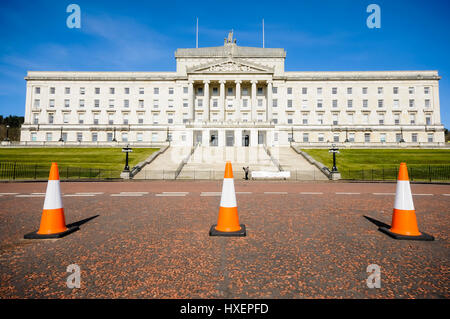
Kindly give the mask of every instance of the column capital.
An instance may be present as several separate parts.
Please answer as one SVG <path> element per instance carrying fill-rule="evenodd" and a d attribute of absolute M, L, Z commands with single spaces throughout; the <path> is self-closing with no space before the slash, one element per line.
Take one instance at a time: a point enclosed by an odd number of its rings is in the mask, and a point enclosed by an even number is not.
<path fill-rule="evenodd" d="M 267 85 L 273 85 L 273 81 L 272 80 L 268 80 L 266 81 Z"/>
<path fill-rule="evenodd" d="M 193 85 L 194 84 L 194 80 L 188 80 L 188 85 Z"/>
<path fill-rule="evenodd" d="M 251 80 L 251 82 L 250 80 L 251 84 L 257 84 L 258 82 L 258 80 Z"/>
<path fill-rule="evenodd" d="M 235 82 L 234 80 L 235 84 L 240 84 L 244 81 L 240 80 L 235 80 Z"/>
<path fill-rule="evenodd" d="M 226 84 L 226 80 L 219 80 L 219 83 L 222 84 Z"/>
<path fill-rule="evenodd" d="M 203 83 L 206 84 L 210 84 L 211 81 L 209 80 L 203 80 Z"/>

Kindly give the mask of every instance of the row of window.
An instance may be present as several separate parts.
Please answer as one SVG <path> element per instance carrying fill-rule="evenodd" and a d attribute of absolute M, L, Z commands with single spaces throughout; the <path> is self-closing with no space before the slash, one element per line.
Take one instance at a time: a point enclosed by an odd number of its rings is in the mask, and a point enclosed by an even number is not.
<path fill-rule="evenodd" d="M 302 114 L 301 119 L 301 124 L 305 125 L 312 124 L 324 125 L 324 115 L 320 113 L 316 115 L 317 122 L 315 123 L 310 122 L 310 116 L 307 114 Z M 346 115 L 345 124 L 355 124 L 355 118 L 354 114 L 350 113 Z M 100 113 L 92 113 L 93 120 L 91 124 L 100 124 Z M 78 113 L 78 124 L 88 124 L 85 120 L 85 113 Z M 115 120 L 115 115 L 111 112 L 107 117 L 108 124 L 118 124 Z M 406 123 L 401 123 L 401 118 L 400 114 L 393 114 L 394 125 L 404 124 Z M 385 114 L 381 114 L 378 114 L 377 120 L 379 125 L 385 125 Z M 409 114 L 409 124 L 413 125 L 418 124 L 416 120 L 416 114 Z M 167 113 L 167 124 L 174 124 L 174 113 Z M 339 125 L 339 114 L 332 114 L 332 125 Z M 152 116 L 152 124 L 160 124 L 159 118 L 159 114 L 155 113 Z M 122 114 L 122 124 L 129 125 L 129 114 Z M 286 124 L 294 124 L 294 116 L 291 114 L 287 114 Z M 369 124 L 369 114 L 362 114 L 362 120 L 361 124 Z M 71 118 L 69 113 L 63 113 L 63 123 L 68 124 Z M 137 114 L 137 124 L 144 124 L 144 114 Z M 425 125 L 432 125 L 432 115 L 425 115 Z M 33 124 L 39 124 L 39 113 L 33 113 Z M 48 124 L 54 124 L 54 113 L 48 113 Z M 249 122 L 249 113 L 242 113 L 242 122 Z M 219 120 L 219 113 L 212 113 L 211 121 L 216 122 Z M 261 122 L 264 121 L 264 113 L 257 113 L 257 121 Z M 272 122 L 278 125 L 278 114 L 273 114 Z M 189 122 L 189 114 L 183 114 L 183 123 Z M 233 118 L 235 113 L 231 113 L 231 117 L 228 113 L 228 118 Z M 202 120 L 201 116 L 197 117 Z"/>
<path fill-rule="evenodd" d="M 392 108 L 396 109 L 400 109 L 400 100 L 395 98 L 392 102 Z M 318 109 L 324 108 L 324 99 L 317 99 L 315 104 Z M 41 108 L 41 99 L 34 99 L 33 109 L 37 109 Z M 377 99 L 377 108 L 384 108 L 386 104 L 384 99 Z M 408 107 L 413 108 L 417 106 L 416 99 L 408 99 Z M 108 108 L 115 108 L 116 104 L 116 99 L 108 99 Z M 301 102 L 301 108 L 307 109 L 311 101 L 304 99 Z M 347 99 L 346 104 L 347 108 L 354 108 L 355 104 L 353 99 Z M 422 104 L 426 109 L 431 107 L 431 99 L 425 99 Z M 122 102 L 122 106 L 125 108 L 130 108 L 130 100 L 125 98 Z M 212 108 L 219 107 L 219 99 L 212 99 L 211 104 Z M 361 107 L 364 108 L 369 108 L 369 99 L 363 99 Z M 80 99 L 78 104 L 79 108 L 83 108 L 87 105 L 85 99 Z M 70 99 L 64 99 L 64 108 L 70 108 L 71 103 Z M 100 108 L 101 104 L 100 99 L 94 99 L 94 108 Z M 332 108 L 338 108 L 338 99 L 332 99 L 331 104 Z M 242 101 L 242 107 L 249 107 L 249 99 L 244 98 Z M 234 99 L 230 99 L 225 102 L 228 107 L 234 107 Z M 257 99 L 257 107 L 264 107 L 264 99 Z M 145 104 L 144 99 L 140 99 L 138 102 L 138 108 L 144 108 Z M 51 109 L 55 107 L 55 100 L 50 98 L 48 105 Z M 293 108 L 293 100 L 288 98 L 286 108 Z M 159 100 L 153 100 L 153 108 L 159 108 L 160 102 Z M 203 107 L 203 99 L 197 99 L 197 107 Z M 278 99 L 272 99 L 272 107 L 278 107 Z M 174 100 L 168 100 L 168 108 L 174 108 Z M 187 100 L 183 100 L 183 107 L 187 108 L 189 104 Z"/>
<path fill-rule="evenodd" d="M 119 140 L 122 142 L 129 142 L 129 136 L 127 132 L 122 132 L 117 136 L 111 132 L 108 132 L 106 138 L 107 143 Z M 343 138 L 341 134 L 337 133 L 333 133 L 333 142 L 343 142 Z M 351 132 L 346 135 L 346 142 L 355 142 L 355 133 Z M 401 142 L 407 134 L 395 133 L 395 142 Z M 56 141 L 52 132 L 46 132 L 46 142 Z M 330 142 L 325 140 L 325 133 L 318 133 L 316 142 Z M 311 142 L 309 133 L 302 133 L 302 141 L 306 143 Z M 371 135 L 371 133 L 364 133 L 364 142 L 368 143 L 373 142 Z M 76 132 L 76 141 L 82 142 L 85 134 L 81 132 Z M 98 142 L 98 132 L 92 132 L 90 141 L 94 142 Z M 379 133 L 379 142 L 386 143 L 386 133 Z M 418 142 L 418 133 L 411 133 L 411 142 L 416 143 Z M 433 143 L 434 139 L 434 133 L 427 133 L 427 142 Z M 137 142 L 143 142 L 143 133 L 139 131 L 136 135 Z M 159 134 L 154 132 L 152 134 L 152 142 L 158 142 Z M 58 141 L 60 137 L 63 141 L 67 141 L 67 133 L 62 133 L 62 135 L 58 135 L 57 139 Z M 31 132 L 31 141 L 37 141 L 37 132 Z M 274 132 L 274 141 L 278 143 L 278 133 Z M 288 141 L 292 141 L 292 133 L 288 133 Z M 186 141 L 186 136 L 184 133 L 181 137 L 182 141 Z M 172 139 L 170 134 L 169 139 Z"/>
<path fill-rule="evenodd" d="M 344 89 L 346 93 L 346 94 L 350 95 L 354 93 L 354 88 L 352 87 L 348 87 Z M 391 92 L 395 95 L 400 94 L 400 88 L 398 87 L 393 87 Z M 369 93 L 369 88 L 367 87 L 362 87 L 361 89 L 361 93 L 365 95 Z M 415 94 L 417 88 L 413 87 L 408 87 L 408 93 L 411 94 Z M 430 94 L 431 90 L 430 86 L 426 86 L 422 88 L 424 89 L 424 94 Z M 384 87 L 377 87 L 376 90 L 377 94 L 384 94 Z M 316 90 L 316 94 L 318 95 L 322 95 L 323 93 L 323 88 L 321 87 L 317 87 Z M 331 94 L 334 95 L 338 94 L 338 87 L 332 87 L 331 90 Z M 303 87 L 302 89 L 301 87 L 301 94 L 306 95 L 304 94 L 308 94 L 308 89 L 307 87 Z M 292 86 L 287 88 L 287 93 L 288 95 L 293 94 L 293 90 Z M 276 94 L 277 92 L 277 88 L 273 86 L 273 93 Z"/>

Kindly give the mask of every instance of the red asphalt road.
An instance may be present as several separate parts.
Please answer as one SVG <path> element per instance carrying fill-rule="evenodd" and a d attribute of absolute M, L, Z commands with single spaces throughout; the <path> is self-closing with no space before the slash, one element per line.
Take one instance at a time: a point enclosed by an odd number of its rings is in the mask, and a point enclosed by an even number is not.
<path fill-rule="evenodd" d="M 450 194 L 450 185 L 412 184 L 412 191 L 420 229 L 436 237 L 435 242 L 397 241 L 378 231 L 378 224 L 390 224 L 396 183 L 316 183 L 235 181 L 240 222 L 247 225 L 248 236 L 241 238 L 208 237 L 210 225 L 216 223 L 220 196 L 201 196 L 201 192 L 221 192 L 221 181 L 147 181 L 143 182 L 62 182 L 61 187 L 63 194 L 102 192 L 90 197 L 63 197 L 67 224 L 98 216 L 79 225 L 80 230 L 62 239 L 39 241 L 22 240 L 23 235 L 38 228 L 44 197 L 17 197 L 11 193 L 28 194 L 45 192 L 46 183 L 0 183 L 0 298 L 115 298 L 120 297 L 143 298 L 435 298 L 449 298 L 449 222 Z M 76 263 L 81 269 L 81 289 L 69 289 L 66 285 L 66 266 Z M 381 289 L 368 289 L 366 267 L 375 263 L 381 267 Z M 122 192 L 149 192 L 141 196 L 119 197 L 110 196 Z M 155 195 L 164 192 L 188 192 L 187 196 L 163 197 Z"/>

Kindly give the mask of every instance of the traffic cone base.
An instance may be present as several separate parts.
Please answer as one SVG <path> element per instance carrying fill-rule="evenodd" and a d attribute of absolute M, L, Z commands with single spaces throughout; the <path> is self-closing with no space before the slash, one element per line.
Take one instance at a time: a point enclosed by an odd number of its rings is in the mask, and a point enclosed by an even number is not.
<path fill-rule="evenodd" d="M 75 227 L 68 227 L 67 230 L 59 233 L 47 234 L 39 234 L 38 231 L 29 233 L 25 235 L 24 234 L 24 239 L 52 239 L 61 238 L 74 232 L 78 230 L 80 228 L 77 226 L 73 226 Z"/>
<path fill-rule="evenodd" d="M 380 231 L 395 239 L 400 240 L 409 240 L 428 241 L 434 241 L 434 237 L 421 231 L 420 235 L 404 235 L 392 232 L 391 230 L 385 227 L 380 227 L 379 230 Z"/>
<path fill-rule="evenodd" d="M 209 233 L 210 236 L 216 236 L 235 237 L 245 237 L 246 235 L 246 228 L 244 224 L 240 224 L 240 230 L 236 231 L 228 231 L 222 232 L 224 231 L 219 231 L 216 229 L 217 225 L 212 225 L 212 226 Z"/>

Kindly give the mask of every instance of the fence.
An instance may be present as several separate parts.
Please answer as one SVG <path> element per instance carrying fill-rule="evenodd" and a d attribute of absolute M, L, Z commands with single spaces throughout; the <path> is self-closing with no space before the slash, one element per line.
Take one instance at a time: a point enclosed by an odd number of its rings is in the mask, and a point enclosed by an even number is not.
<path fill-rule="evenodd" d="M 13 162 L 0 162 L 0 180 L 43 180 L 48 179 L 51 165 Z M 96 168 L 74 167 L 62 165 L 58 165 L 60 177 L 61 180 L 88 179 L 98 179 L 96 180 L 115 179 L 120 178 L 121 170 L 109 170 Z"/>
<path fill-rule="evenodd" d="M 446 182 L 450 181 L 450 165 L 417 165 L 419 166 L 409 165 L 408 168 L 408 172 L 410 181 L 433 182 Z M 384 181 L 397 180 L 398 172 L 399 167 L 384 167 L 386 168 L 376 169 L 340 170 L 342 179 L 353 180 Z"/>

